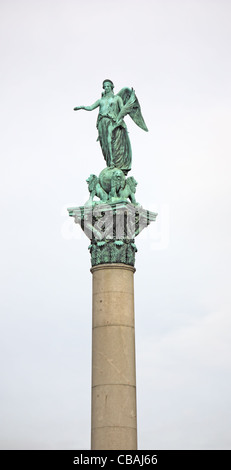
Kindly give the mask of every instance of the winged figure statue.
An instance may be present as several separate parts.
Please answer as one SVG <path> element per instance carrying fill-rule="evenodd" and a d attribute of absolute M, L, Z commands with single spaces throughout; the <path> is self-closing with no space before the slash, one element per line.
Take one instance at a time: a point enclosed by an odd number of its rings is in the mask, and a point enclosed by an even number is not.
<path fill-rule="evenodd" d="M 90 106 L 78 106 L 74 108 L 75 112 L 77 110 L 83 109 L 87 111 L 91 111 L 99 107 L 99 112 L 97 120 L 98 138 L 107 167 L 112 168 L 117 168 L 123 171 L 125 176 L 131 168 L 132 158 L 132 153 L 130 141 L 128 134 L 127 127 L 124 121 L 124 116 L 129 115 L 138 126 L 143 130 L 148 131 L 147 127 L 143 118 L 140 105 L 133 89 L 126 87 L 120 90 L 118 94 L 114 95 L 114 85 L 112 81 L 108 79 L 103 81 L 103 92 L 100 99 Z"/>

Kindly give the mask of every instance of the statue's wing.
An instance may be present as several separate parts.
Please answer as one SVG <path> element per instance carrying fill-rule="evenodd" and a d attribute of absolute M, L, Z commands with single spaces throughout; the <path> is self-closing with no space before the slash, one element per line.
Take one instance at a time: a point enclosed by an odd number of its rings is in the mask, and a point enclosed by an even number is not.
<path fill-rule="evenodd" d="M 119 114 L 117 120 L 122 119 L 125 115 L 129 114 L 130 116 L 137 125 L 142 129 L 146 131 L 148 131 L 148 129 L 146 125 L 141 112 L 141 108 L 138 100 L 133 89 L 134 88 L 130 88 L 126 87 L 122 89 L 121 89 L 118 94 L 122 99 L 124 105 Z"/>

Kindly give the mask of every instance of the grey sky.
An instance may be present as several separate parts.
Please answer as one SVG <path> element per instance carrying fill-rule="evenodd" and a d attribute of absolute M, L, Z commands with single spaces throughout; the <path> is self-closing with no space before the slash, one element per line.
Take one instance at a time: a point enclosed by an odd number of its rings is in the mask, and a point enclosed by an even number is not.
<path fill-rule="evenodd" d="M 1 99 L 1 226 L 1 379 L 0 400 L 1 406 L 0 445 L 2 449 L 88 449 L 90 444 L 91 316 L 91 280 L 88 241 L 68 217 L 66 207 L 84 204 L 88 197 L 86 179 L 90 173 L 98 174 L 104 167 L 95 125 L 97 113 L 72 112 L 74 105 L 91 104 L 100 96 L 103 78 L 114 80 L 115 93 L 125 86 L 134 86 L 150 133 L 142 132 L 130 119 L 126 118 L 133 151 L 132 175 L 138 180 L 137 199 L 145 208 L 159 212 L 158 221 L 137 239 L 138 250 L 135 279 L 136 336 L 139 449 L 230 449 L 231 404 L 230 299 L 230 170 L 231 66 L 230 59 L 231 37 L 231 3 L 224 0 L 120 0 L 116 2 L 95 0 L 20 0 L 0 0 Z"/>

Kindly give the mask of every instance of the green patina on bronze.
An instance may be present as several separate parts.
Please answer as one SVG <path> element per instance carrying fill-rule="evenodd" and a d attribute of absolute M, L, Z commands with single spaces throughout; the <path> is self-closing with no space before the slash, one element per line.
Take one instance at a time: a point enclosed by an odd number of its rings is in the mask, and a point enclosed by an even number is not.
<path fill-rule="evenodd" d="M 89 111 L 99 108 L 99 112 L 97 120 L 98 138 L 107 167 L 100 172 L 99 176 L 92 174 L 87 178 L 89 198 L 84 205 L 68 209 L 70 216 L 74 217 L 76 223 L 79 224 L 90 241 L 89 247 L 92 266 L 110 263 L 123 263 L 134 267 L 136 250 L 135 237 L 156 218 L 157 214 L 146 210 L 137 202 L 135 197 L 137 182 L 133 176 L 126 177 L 131 168 L 132 160 L 132 152 L 124 117 L 128 114 L 141 129 L 148 131 L 147 127 L 143 118 L 139 102 L 133 88 L 124 88 L 115 96 L 114 91 L 113 81 L 107 79 L 103 83 L 103 92 L 100 99 L 90 106 L 76 106 L 74 110 L 83 109 Z"/>
<path fill-rule="evenodd" d="M 92 174 L 87 178 L 88 188 L 90 195 L 89 199 L 86 203 L 86 205 L 93 205 L 100 202 L 94 199 L 95 197 L 99 198 L 101 202 L 113 203 L 118 202 L 129 200 L 135 205 L 138 205 L 136 201 L 135 195 L 137 183 L 133 176 L 126 178 L 122 170 L 115 168 L 110 168 L 106 167 L 100 174 L 98 178 L 95 174 Z"/>
<path fill-rule="evenodd" d="M 134 266 L 135 262 L 135 254 L 137 250 L 135 243 L 135 237 L 146 227 L 153 221 L 155 221 L 157 214 L 146 210 L 139 206 L 126 201 L 108 204 L 103 203 L 92 206 L 81 206 L 68 209 L 70 216 L 74 217 L 75 223 L 79 224 L 84 232 L 91 242 L 89 248 L 91 255 L 92 266 L 104 263 L 124 263 Z"/>
<path fill-rule="evenodd" d="M 91 111 L 99 107 L 99 112 L 97 120 L 98 137 L 104 158 L 108 167 L 116 168 L 120 169 L 126 173 L 131 169 L 132 157 L 132 153 L 130 141 L 128 134 L 126 125 L 124 121 L 124 117 L 129 114 L 135 123 L 141 128 L 146 131 L 148 130 L 142 115 L 139 102 L 133 88 L 124 87 L 117 95 L 114 95 L 114 86 L 111 80 L 104 80 L 103 85 L 104 92 L 102 94 L 100 99 L 90 106 L 78 106 L 74 108 L 75 111 L 82 109 L 87 111 Z"/>
<path fill-rule="evenodd" d="M 91 255 L 91 261 L 92 267 L 96 265 L 102 264 L 113 263 L 122 263 L 127 264 L 133 266 L 135 265 L 135 254 L 137 250 L 134 240 L 120 240 L 116 241 L 112 240 L 107 240 L 102 242 L 92 242 L 89 248 Z"/>

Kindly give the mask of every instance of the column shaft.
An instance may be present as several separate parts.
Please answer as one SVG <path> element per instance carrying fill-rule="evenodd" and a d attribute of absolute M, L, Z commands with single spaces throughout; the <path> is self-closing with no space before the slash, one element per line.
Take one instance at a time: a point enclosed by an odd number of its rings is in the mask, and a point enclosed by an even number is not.
<path fill-rule="evenodd" d="M 101 264 L 91 269 L 93 275 L 92 342 L 92 418 L 91 449 L 103 450 L 128 450 L 137 449 L 136 388 L 135 351 L 134 298 L 134 268 L 125 264 Z"/>

